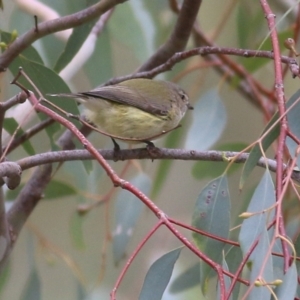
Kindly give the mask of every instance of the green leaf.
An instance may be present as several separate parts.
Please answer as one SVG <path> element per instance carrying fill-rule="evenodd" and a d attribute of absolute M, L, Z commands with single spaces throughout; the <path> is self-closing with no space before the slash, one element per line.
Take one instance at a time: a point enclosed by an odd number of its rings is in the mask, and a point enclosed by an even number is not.
<path fill-rule="evenodd" d="M 210 90 L 198 101 L 194 107 L 193 116 L 194 116 L 192 124 L 189 129 L 186 140 L 185 148 L 190 149 L 194 149 L 200 151 L 207 150 L 218 140 L 222 133 L 225 127 L 227 119 L 226 111 L 221 99 L 219 95 L 217 90 Z"/>
<path fill-rule="evenodd" d="M 227 275 L 223 274 L 223 277 L 225 285 L 225 292 L 228 292 L 229 288 L 231 284 L 231 277 L 230 279 Z M 226 261 L 224 256 L 223 255 L 222 264 L 222 269 L 225 271 L 229 272 L 229 269 Z M 218 299 L 221 299 L 221 291 L 220 282 L 218 279 L 217 290 Z M 228 300 L 232 300 L 233 298 L 231 294 L 228 299 L 227 297 Z"/>
<path fill-rule="evenodd" d="M 58 73 L 73 59 L 91 31 L 97 20 L 94 19 L 94 20 L 84 24 L 78 27 L 74 28 L 72 33 L 63 52 L 59 58 L 54 68 L 54 70 Z"/>
<path fill-rule="evenodd" d="M 200 264 L 199 262 L 185 270 L 176 277 L 173 281 L 170 287 L 170 292 L 176 294 L 200 284 Z"/>
<path fill-rule="evenodd" d="M 279 300 L 294 300 L 296 295 L 297 286 L 298 286 L 297 278 L 298 276 L 296 267 L 295 263 L 292 263 L 282 280 L 283 280 L 283 283 L 277 288 L 275 292 L 278 299 Z"/>
<path fill-rule="evenodd" d="M 13 135 L 17 128 L 19 124 L 17 122 L 14 118 L 6 118 L 5 117 L 3 126 L 6 131 L 11 135 Z M 24 133 L 21 127 L 19 130 L 19 131 L 16 136 L 17 137 Z"/>
<path fill-rule="evenodd" d="M 13 74 L 17 74 L 20 66 L 22 67 L 24 71 L 30 78 L 39 89 L 44 96 L 50 93 L 63 92 L 69 92 L 69 89 L 62 79 L 53 71 L 43 65 L 27 59 L 26 57 L 19 56 L 11 63 L 9 68 Z M 51 102 L 63 109 L 65 111 L 77 115 L 79 114 L 76 102 L 69 99 L 58 97 L 51 98 Z M 46 128 L 46 132 L 48 135 L 52 148 L 52 150 L 57 148 L 54 139 L 54 135 L 61 127 L 57 122 L 52 125 Z M 23 78 L 20 78 L 19 82 L 23 84 L 27 89 L 34 90 L 32 86 Z M 47 117 L 43 114 L 37 114 L 41 119 L 45 119 Z M 54 111 L 56 109 L 50 108 Z M 73 119 L 69 121 L 74 122 Z"/>
<path fill-rule="evenodd" d="M 252 254 L 253 262 L 251 270 L 250 279 L 251 283 L 255 282 L 258 278 L 258 277 L 262 278 L 266 283 L 274 281 L 273 275 L 272 256 L 269 251 L 270 249 L 270 244 L 269 235 L 267 230 L 265 226 L 263 226 L 257 247 L 254 250 Z M 257 286 L 259 287 L 254 286 L 250 293 L 249 297 L 247 299 L 251 300 L 264 299 L 270 299 L 271 293 L 268 286 Z"/>
<path fill-rule="evenodd" d="M 101 83 L 106 81 L 114 76 L 114 69 L 113 50 L 111 45 L 112 37 L 108 30 L 103 30 L 98 38 L 98 43 L 97 41 L 95 50 L 90 58 L 83 67 L 87 76 L 92 87 L 96 87 Z M 101 53 L 101 55 L 98 54 Z M 101 72 L 98 71 L 101 70 Z"/>
<path fill-rule="evenodd" d="M 239 236 L 239 239 L 244 256 L 248 252 L 252 245 L 255 241 L 262 233 L 264 229 L 273 219 L 275 213 L 273 205 L 274 205 L 276 200 L 275 196 L 274 185 L 269 171 L 266 170 L 253 195 L 250 202 L 248 207 L 247 212 L 255 214 L 244 220 L 242 224 Z M 263 212 L 268 209 L 271 209 L 266 212 Z M 252 254 L 249 259 L 252 260 Z"/>
<path fill-rule="evenodd" d="M 76 212 L 72 214 L 70 221 L 70 236 L 71 234 L 72 243 L 76 249 L 80 250 L 84 250 L 86 248 L 84 238 L 83 227 L 83 223 L 85 219 L 86 219 L 84 215 L 81 215 L 77 212 Z"/>
<path fill-rule="evenodd" d="M 154 180 L 151 198 L 155 198 L 158 194 L 161 189 L 164 185 L 165 181 L 168 177 L 173 160 L 163 160 L 159 162 L 159 164 L 155 177 L 155 182 Z M 165 137 L 165 147 L 168 148 L 174 148 L 178 147 L 182 133 L 180 129 L 179 127 L 178 129 L 173 131 Z"/>
<path fill-rule="evenodd" d="M 237 30 L 239 45 L 239 47 L 245 49 L 253 47 L 253 44 L 261 37 L 262 33 L 261 28 L 264 25 L 263 20 L 264 22 L 263 14 L 262 10 L 257 7 L 252 5 L 247 1 L 239 1 L 238 5 L 237 14 Z"/>
<path fill-rule="evenodd" d="M 14 133 L 18 126 L 18 124 L 14 118 L 6 118 L 5 117 L 3 126 L 6 131 L 10 134 L 12 135 Z M 34 155 L 35 153 L 35 151 L 30 141 L 28 140 L 21 144 L 24 149 L 27 153 L 29 155 Z M 19 128 L 17 133 L 15 136 L 15 138 L 17 138 L 23 134 L 24 134 L 24 132 L 22 128 Z"/>
<path fill-rule="evenodd" d="M 45 190 L 44 197 L 45 200 L 51 200 L 55 199 L 69 196 L 76 195 L 77 193 L 73 186 L 68 183 L 64 183 L 64 182 L 53 179 L 47 186 Z M 17 189 L 13 190 L 8 190 L 6 194 L 6 200 L 14 200 L 19 194 L 21 190 L 24 186 L 24 184 L 20 184 Z"/>
<path fill-rule="evenodd" d="M 228 264 L 228 269 L 234 274 L 236 273 L 239 267 L 243 257 L 242 258 L 242 253 L 240 248 L 239 247 L 231 246 L 229 250 L 226 253 L 226 257 L 225 255 L 227 266 Z M 233 299 L 238 299 L 238 297 L 240 290 L 241 284 L 240 282 L 236 282 L 233 289 L 232 295 Z"/>
<path fill-rule="evenodd" d="M 199 161 L 194 163 L 192 171 L 193 176 L 197 179 L 214 178 L 215 178 L 221 175 L 225 170 L 228 166 L 228 162 L 224 162 L 204 161 Z M 227 144 L 221 145 L 215 150 L 224 151 L 234 151 L 238 152 L 244 149 L 247 145 L 243 143 L 229 143 Z M 236 170 L 237 171 L 241 164 L 232 164 L 232 165 L 229 170 L 228 169 L 227 175 L 233 174 Z"/>
<path fill-rule="evenodd" d="M 45 190 L 45 197 L 43 197 L 47 200 L 60 198 L 69 196 L 76 195 L 77 193 L 73 186 L 68 183 L 67 183 L 53 179 L 50 182 L 47 186 Z"/>
<path fill-rule="evenodd" d="M 272 259 L 273 261 L 273 277 L 277 279 L 282 279 L 284 275 L 284 259 L 281 257 L 275 256 L 274 255 Z M 280 239 L 276 239 L 272 249 L 272 252 L 277 253 L 282 253 L 282 240 Z M 274 230 L 270 231 L 273 232 L 273 231 Z"/>
<path fill-rule="evenodd" d="M 270 63 L 270 60 L 266 58 L 247 58 L 243 57 L 239 59 L 240 62 L 248 72 L 252 74 L 253 73 L 261 68 L 268 63 Z M 284 51 L 284 41 L 288 38 L 294 35 L 292 29 L 288 29 L 288 30 L 280 32 L 278 35 L 279 40 L 279 44 L 282 51 Z M 263 43 L 259 49 L 260 50 L 271 51 L 272 49 L 272 42 L 270 37 L 268 37 L 268 39 Z M 252 22 L 254 22 L 253 19 Z"/>
<path fill-rule="evenodd" d="M 0 298 L 2 299 L 1 295 L 3 292 L 6 285 L 7 283 L 8 285 L 8 281 L 11 275 L 11 264 L 9 261 L 8 263 L 3 269 L 1 272 L 0 281 Z"/>
<path fill-rule="evenodd" d="M 115 206 L 115 223 L 113 237 L 113 255 L 115 263 L 118 264 L 123 257 L 125 253 L 126 248 L 138 219 L 140 216 L 145 205 L 134 195 L 126 190 L 121 190 L 116 199 Z M 150 191 L 151 187 L 151 180 L 145 173 L 140 173 L 130 181 L 138 189 L 142 192 L 147 195 Z"/>
<path fill-rule="evenodd" d="M 176 262 L 180 254 L 182 247 L 165 254 L 153 263 L 148 271 L 145 279 L 143 285 L 141 292 L 139 296 L 139 300 L 157 300 L 162 299 L 163 294 L 168 284 L 170 279 Z"/>
<path fill-rule="evenodd" d="M 227 180 L 227 176 L 221 176 L 208 183 L 201 192 L 196 202 L 192 219 L 192 226 L 214 235 L 224 238 L 227 238 L 229 234 L 230 224 L 230 199 Z M 193 237 L 200 250 L 207 255 L 214 261 L 220 263 L 222 260 L 222 252 L 225 246 L 224 243 L 201 235 L 193 232 Z M 211 267 L 206 264 L 201 262 L 201 277 L 202 291 L 205 292 L 205 285 L 209 276 L 212 276 Z"/>
<path fill-rule="evenodd" d="M 21 190 L 24 186 L 24 184 L 20 184 L 16 189 L 12 190 L 7 190 L 5 196 L 6 194 L 6 199 L 4 200 L 8 201 L 12 201 L 16 199 L 19 194 Z"/>
<path fill-rule="evenodd" d="M 278 120 L 279 116 L 278 112 L 276 112 L 267 125 L 263 131 L 264 132 L 260 135 L 262 136 L 270 129 L 270 130 L 266 135 L 263 140 L 260 147 L 257 143 L 252 149 L 249 154 L 249 156 L 243 168 L 242 174 L 240 179 L 239 188 L 242 189 L 247 179 L 250 175 L 259 160 L 262 156 L 261 148 L 265 153 L 270 146 L 275 140 L 278 137 L 280 129 L 280 124 L 276 124 L 271 130 L 272 125 Z"/>
<path fill-rule="evenodd" d="M 27 277 L 27 282 L 24 289 L 22 293 L 21 300 L 38 300 L 42 299 L 41 282 L 38 274 L 36 269 L 34 268 L 30 273 L 28 279 Z"/>
<path fill-rule="evenodd" d="M 137 16 L 134 12 L 131 4 L 129 2 L 122 4 L 122 7 L 118 7 L 114 12 L 109 23 L 108 24 L 108 28 L 112 35 L 120 44 L 118 48 L 122 50 L 116 54 L 118 55 L 122 55 L 126 49 L 127 46 L 131 52 L 137 57 L 140 62 L 142 62 L 146 59 L 149 54 L 147 48 L 149 49 L 148 43 L 142 30 L 145 26 L 141 24 L 144 21 L 140 19 L 142 18 L 137 18 Z M 123 25 L 126 24 L 126 26 Z"/>
<path fill-rule="evenodd" d="M 287 108 L 291 106 L 291 105 L 295 103 L 295 104 L 288 113 L 287 116 L 289 128 L 294 135 L 298 138 L 300 138 L 300 132 L 299 134 L 300 126 L 299 118 L 300 108 L 300 100 L 299 102 L 300 96 L 300 90 L 298 90 L 290 99 L 287 104 Z M 298 146 L 290 137 L 287 137 L 286 142 L 287 147 L 292 158 L 296 155 L 296 153 Z M 298 154 L 297 157 L 297 165 L 299 169 L 300 163 L 300 159 Z"/>
<path fill-rule="evenodd" d="M 90 294 L 90 292 L 86 290 L 84 286 L 77 280 L 76 283 L 76 298 L 74 298 L 74 300 L 77 299 L 77 300 L 81 300 L 88 299 L 88 298 Z"/>
<path fill-rule="evenodd" d="M 24 49 L 20 55 L 20 56 L 32 61 L 40 64 L 44 64 L 42 59 L 41 57 L 34 47 L 30 45 L 31 46 L 26 47 L 26 49 Z M 1 42 L 3 42 L 7 44 L 9 44 L 11 43 L 13 38 L 11 34 L 12 33 L 5 32 L 0 30 L 0 38 Z"/>
<path fill-rule="evenodd" d="M 237 25 L 236 27 L 237 29 L 238 43 L 241 48 L 247 48 L 248 45 L 249 27 L 248 19 L 250 16 L 248 12 L 248 9 L 244 6 L 248 4 L 243 1 L 240 1 L 238 6 L 237 13 L 237 17 L 236 22 L 237 20 Z"/>
<path fill-rule="evenodd" d="M 270 37 L 265 38 L 265 36 L 261 37 L 259 43 L 253 40 L 257 40 L 257 36 L 261 31 L 262 12 L 261 10 L 257 13 L 255 17 L 249 14 L 249 9 L 251 10 L 253 6 L 252 6 L 247 3 L 243 13 L 237 17 L 241 18 L 240 19 L 239 23 L 242 23 L 242 26 L 238 25 L 239 33 L 239 39 L 241 44 L 247 43 L 247 46 L 240 46 L 240 48 L 255 48 L 262 51 L 271 51 L 273 46 L 272 47 L 272 42 Z M 245 57 L 239 57 L 239 62 L 248 72 L 252 74 L 256 71 L 260 69 L 268 63 L 270 63 L 270 59 L 266 58 L 257 58 L 253 57 L 249 58 Z M 294 29 L 290 28 L 277 34 L 279 41 L 280 49 L 284 52 L 284 41 L 289 37 L 293 36 L 293 30 Z M 232 80 L 232 85 L 235 86 L 242 80 L 240 76 L 235 76 Z M 257 45 L 256 47 L 253 47 L 253 43 Z M 245 1 L 239 3 L 246 3 Z"/>

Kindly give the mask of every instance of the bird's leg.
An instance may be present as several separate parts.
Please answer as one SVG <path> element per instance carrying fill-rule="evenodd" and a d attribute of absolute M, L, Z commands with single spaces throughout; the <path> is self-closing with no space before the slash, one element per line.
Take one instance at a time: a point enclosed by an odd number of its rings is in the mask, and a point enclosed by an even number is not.
<path fill-rule="evenodd" d="M 146 148 L 148 149 L 151 148 L 156 148 L 153 142 L 149 141 L 145 141 L 143 142 L 147 144 Z"/>
<path fill-rule="evenodd" d="M 111 138 L 114 145 L 114 151 L 116 152 L 120 151 L 120 147 L 118 143 L 116 142 L 114 138 Z"/>
<path fill-rule="evenodd" d="M 159 153 L 160 153 L 159 148 L 156 147 L 153 142 L 149 141 L 145 141 L 143 142 L 147 144 L 146 148 L 149 154 L 152 158 L 152 162 L 154 159 L 155 157 L 156 159 Z"/>
<path fill-rule="evenodd" d="M 113 157 L 114 157 L 113 159 L 115 162 L 121 159 L 120 154 L 121 154 L 120 151 L 121 150 L 119 145 L 115 140 L 114 138 L 111 138 L 114 145 L 114 152 Z"/>

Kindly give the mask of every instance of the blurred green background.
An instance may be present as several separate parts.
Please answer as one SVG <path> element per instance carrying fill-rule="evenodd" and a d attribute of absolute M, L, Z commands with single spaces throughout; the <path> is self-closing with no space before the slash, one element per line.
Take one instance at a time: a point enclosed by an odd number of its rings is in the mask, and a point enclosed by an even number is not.
<path fill-rule="evenodd" d="M 66 162 L 55 176 L 56 182 L 64 183 L 63 190 L 70 187 L 69 196 L 63 197 L 55 183 L 35 210 L 21 234 L 11 257 L 7 275 L 3 276 L 0 294 L 1 299 L 87 299 L 109 299 L 109 294 L 126 260 L 121 260 L 117 266 L 113 262 L 111 242 L 107 240 L 107 232 L 113 231 L 115 205 L 120 189 L 116 190 L 108 203 L 99 206 L 84 216 L 77 216 L 77 205 L 84 203 L 93 203 L 93 197 L 105 195 L 112 187 L 110 180 L 95 162 L 92 170 L 88 175 L 81 162 Z M 72 91 L 83 91 L 88 90 L 114 77 L 133 73 L 167 39 L 176 21 L 176 15 L 170 11 L 168 0 L 130 0 L 116 8 L 98 39 L 93 55 L 76 74 L 71 74 L 66 82 Z M 162 74 L 158 78 L 172 80 L 184 70 L 199 64 L 198 69 L 187 74 L 178 82 L 190 95 L 191 103 L 197 107 L 209 92 L 218 91 L 219 101 L 215 105 L 209 100 L 201 112 L 212 118 L 210 123 L 204 124 L 199 130 L 207 133 L 205 140 L 198 140 L 193 148 L 197 150 L 218 149 L 226 150 L 222 145 L 229 145 L 227 150 L 231 150 L 233 142 L 247 145 L 256 140 L 264 127 L 264 120 L 260 111 L 236 91 L 234 83 L 229 85 L 200 57 L 194 57 L 178 64 L 169 72 Z M 208 181 L 221 174 L 220 163 L 210 163 L 187 161 L 171 161 L 169 168 L 165 162 L 146 160 L 133 163 L 123 178 L 133 180 L 140 174 L 145 174 L 148 180 L 149 196 L 155 195 L 154 201 L 166 214 L 187 224 L 191 224 L 191 216 L 197 196 Z M 224 47 L 257 49 L 269 32 L 258 1 L 249 5 L 248 1 L 212 1 L 203 1 L 197 21 L 206 35 L 213 36 L 220 23 L 225 21 L 214 43 Z M 165 228 L 161 228 L 144 247 L 130 268 L 118 292 L 118 299 L 136 299 L 147 271 L 154 260 L 174 248 L 180 246 L 179 241 Z M 17 2 L 4 1 L 4 10 L 0 12 L 0 29 L 9 32 L 16 29 L 20 36 L 34 26 L 33 14 L 37 14 L 39 21 L 44 20 L 34 5 L 29 13 Z M 262 171 L 255 171 L 241 193 L 238 189 L 240 167 L 230 177 L 230 190 L 232 202 L 232 226 L 237 224 L 236 216 L 247 204 L 248 199 Z M 187 113 L 180 129 L 157 142 L 157 146 L 185 148 L 197 138 L 188 135 L 190 129 L 200 118 L 196 111 Z M 53 69 L 66 44 L 54 35 L 50 35 L 33 44 L 47 67 Z M 138 221 L 127 248 L 127 258 L 156 222 L 156 217 L 145 208 Z M 49 0 L 41 1 L 62 15 L 73 13 L 87 6 L 89 1 L 72 0 L 68 1 Z M 272 62 L 258 68 L 254 75 L 263 85 L 269 88 L 273 86 L 273 73 Z M 14 75 L 9 72 L 1 73 L 1 102 L 12 96 L 19 90 L 9 84 Z M 175 268 L 174 276 L 195 263 L 198 259 L 185 248 Z M 198 286 L 178 294 L 165 293 L 163 299 L 199 299 L 200 287 Z M 51 146 L 46 134 L 38 134 L 31 142 L 36 153 L 48 151 Z M 109 138 L 93 133 L 89 138 L 97 148 L 113 148 Z M 287 75 L 285 89 L 287 95 L 292 94 L 297 84 Z M 17 160 L 28 155 L 23 149 L 18 149 L 9 155 L 9 160 Z M 283 33 L 289 29 L 291 14 L 284 17 L 279 26 Z M 119 174 L 128 162 L 109 162 Z M 287 8 L 274 5 L 278 21 Z M 23 173 L 23 183 L 31 176 L 32 169 Z M 34 124 L 38 118 L 33 118 L 25 127 Z M 162 174 L 161 187 L 157 179 L 158 173 Z M 204 146 L 208 136 L 212 136 L 211 142 Z M 28 290 L 37 292 L 36 296 L 27 294 Z M 187 48 L 194 47 L 191 39 Z M 183 231 L 190 239 L 191 233 Z M 53 93 L 60 92 L 53 87 Z"/>

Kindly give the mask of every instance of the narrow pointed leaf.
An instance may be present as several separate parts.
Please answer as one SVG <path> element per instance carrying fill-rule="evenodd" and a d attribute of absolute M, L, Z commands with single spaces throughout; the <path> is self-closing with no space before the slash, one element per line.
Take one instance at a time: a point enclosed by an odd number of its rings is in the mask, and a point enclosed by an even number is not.
<path fill-rule="evenodd" d="M 190 149 L 195 149 L 199 151 L 207 150 L 218 140 L 222 133 L 225 127 L 227 119 L 226 111 L 220 96 L 216 90 L 211 90 L 201 97 L 194 107 L 193 115 L 195 116 L 191 125 L 188 131 L 187 137 L 186 139 L 185 148 Z"/>
<path fill-rule="evenodd" d="M 178 248 L 166 254 L 165 254 L 153 263 L 148 271 L 145 279 L 143 285 L 141 292 L 139 296 L 139 300 L 158 300 L 162 299 L 163 294 L 168 284 L 170 279 L 176 262 L 181 252 L 182 248 Z"/>
<path fill-rule="evenodd" d="M 38 274 L 36 269 L 34 268 L 29 275 L 28 279 L 27 277 L 27 282 L 24 289 L 22 293 L 21 300 L 38 300 L 42 299 L 41 290 L 41 282 Z"/>
<path fill-rule="evenodd" d="M 235 274 L 239 267 L 243 257 L 242 256 L 242 252 L 240 248 L 241 247 L 238 247 L 232 246 L 228 252 L 227 252 L 225 257 L 228 268 L 229 269 L 231 273 Z M 240 282 L 236 282 L 234 286 L 234 287 L 233 291 L 231 295 L 233 299 L 238 299 L 239 294 L 241 286 L 241 284 Z"/>
<path fill-rule="evenodd" d="M 243 168 L 242 174 L 240 179 L 239 188 L 242 189 L 247 179 L 257 164 L 258 160 L 262 157 L 262 154 L 260 146 L 257 143 L 251 150 L 248 158 Z M 261 146 L 264 151 L 265 152 L 275 140 L 278 137 L 280 128 L 278 123 L 264 138 L 261 144 L 263 144 Z M 266 127 L 263 131 L 262 135 L 269 130 L 274 123 L 278 120 L 278 113 L 276 113 L 269 122 Z"/>
<path fill-rule="evenodd" d="M 215 178 L 221 175 L 225 170 L 228 166 L 228 162 L 200 161 L 194 163 L 192 171 L 193 176 L 197 179 L 211 178 Z M 240 151 L 247 147 L 247 145 L 243 143 L 227 143 L 229 144 L 224 144 L 217 147 L 216 150 L 223 151 Z M 234 164 L 227 170 L 227 175 L 229 175 L 233 173 L 239 168 L 243 165 L 241 164 Z"/>
<path fill-rule="evenodd" d="M 171 167 L 173 163 L 173 160 L 161 160 L 157 169 L 155 178 L 154 180 L 152 193 L 151 197 L 154 198 L 156 197 L 161 189 L 164 185 L 165 182 L 168 177 L 170 170 Z M 182 134 L 179 127 L 178 131 L 177 129 L 171 132 L 166 136 L 165 141 L 165 147 L 168 148 L 175 148 L 179 146 L 180 138 Z"/>
<path fill-rule="evenodd" d="M 223 277 L 225 285 L 225 293 L 227 294 L 228 291 L 231 283 L 231 279 L 226 275 L 224 273 Z M 229 271 L 229 269 L 227 263 L 224 256 L 223 256 L 222 265 L 223 270 L 228 271 Z M 221 299 L 221 292 L 220 283 L 218 279 L 217 291 L 218 297 L 218 299 Z M 228 300 L 232 300 L 232 295 L 230 295 L 228 299 L 227 297 Z"/>
<path fill-rule="evenodd" d="M 295 299 L 298 283 L 297 279 L 298 277 L 297 271 L 295 263 L 292 263 L 287 272 L 282 279 L 283 281 L 281 285 L 277 288 L 275 292 L 278 299 L 279 300 L 293 300 Z"/>
<path fill-rule="evenodd" d="M 14 118 L 6 118 L 5 117 L 3 126 L 6 131 L 10 134 L 12 135 L 14 133 L 18 126 L 19 125 Z M 29 155 L 34 155 L 35 153 L 35 151 L 32 145 L 29 140 L 27 140 L 21 144 L 24 149 L 27 153 Z M 15 138 L 17 138 L 23 134 L 24 132 L 22 128 L 19 128 L 17 133 L 15 136 Z"/>
<path fill-rule="evenodd" d="M 199 284 L 200 282 L 200 264 L 199 262 L 185 270 L 174 279 L 170 287 L 170 292 L 176 294 L 193 287 Z"/>
<path fill-rule="evenodd" d="M 43 61 L 41 57 L 37 51 L 33 46 L 30 45 L 23 50 L 21 55 L 29 60 L 33 61 L 37 63 L 43 64 Z M 13 38 L 11 34 L 12 33 L 1 31 L 0 29 L 0 38 L 1 42 L 3 42 L 7 44 L 10 44 Z"/>
<path fill-rule="evenodd" d="M 270 208 L 275 204 L 275 196 L 274 185 L 269 171 L 266 170 L 253 195 L 250 202 L 248 207 L 247 212 L 256 214 L 244 220 L 242 224 L 241 230 L 239 235 L 239 239 L 244 256 L 245 255 L 256 239 L 260 236 L 264 229 L 273 218 L 275 213 L 273 207 L 271 210 Z M 267 209 L 270 209 L 266 212 L 262 212 Z"/>
<path fill-rule="evenodd" d="M 289 128 L 294 135 L 298 138 L 300 138 L 300 131 L 299 133 L 300 127 L 300 121 L 299 117 L 300 111 L 300 90 L 298 90 L 291 98 L 288 103 L 286 107 L 290 107 L 294 102 L 295 104 L 288 113 L 287 115 Z M 296 155 L 296 152 L 298 145 L 289 137 L 287 137 L 286 142 L 287 147 L 292 158 Z M 297 161 L 297 165 L 299 169 L 300 163 L 300 159 L 298 154 Z"/>
<path fill-rule="evenodd" d="M 55 71 L 59 73 L 74 57 L 77 53 L 88 36 L 97 20 L 95 19 L 91 21 L 81 25 L 81 26 L 74 28 L 72 33 L 68 40 L 67 44 L 63 52 L 60 56 L 54 68 Z"/>
<path fill-rule="evenodd" d="M 85 250 L 86 247 L 85 244 L 84 236 L 83 227 L 84 220 L 86 219 L 85 216 L 80 215 L 78 212 L 74 212 L 70 219 L 70 232 L 72 243 L 76 249 L 81 250 Z"/>
<path fill-rule="evenodd" d="M 195 205 L 192 221 L 192 226 L 196 227 L 209 233 L 220 237 L 227 238 L 229 233 L 230 223 L 230 199 L 227 180 L 227 176 L 221 176 L 210 182 L 201 192 L 196 202 L 196 207 Z M 199 249 L 216 262 L 222 263 L 222 252 L 224 248 L 224 243 L 213 239 L 202 236 L 199 234 L 194 233 L 193 237 Z M 203 293 L 205 289 L 205 284 L 211 270 L 211 267 L 201 262 L 201 280 Z"/>
<path fill-rule="evenodd" d="M 260 277 L 265 282 L 271 282 L 274 280 L 273 275 L 273 271 L 272 256 L 269 251 L 270 249 L 270 244 L 269 235 L 267 231 L 266 227 L 264 227 L 261 233 L 258 244 L 254 251 L 252 256 L 253 258 L 253 262 L 251 271 L 250 278 L 251 283 L 255 281 Z M 256 300 L 260 299 L 267 300 L 271 299 L 271 293 L 268 287 L 263 285 L 264 286 L 255 286 L 250 293 L 249 300 Z"/>
<path fill-rule="evenodd" d="M 129 2 L 122 5 L 122 9 L 116 9 L 112 17 L 113 21 L 108 23 L 109 30 L 116 40 L 123 46 L 129 47 L 134 54 L 141 62 L 145 60 L 151 51 L 148 45 L 149 43 L 142 31 L 145 25 L 140 23 L 145 21 L 140 19 L 140 15 L 138 19 L 133 9 L 134 4 L 129 1 Z M 126 24 L 126 26 L 123 25 Z"/>
<path fill-rule="evenodd" d="M 55 180 L 51 180 L 51 181 L 47 186 L 45 190 L 45 194 L 44 198 L 47 200 L 60 198 L 69 196 L 76 195 L 77 193 L 76 189 L 70 184 L 62 181 Z"/>
<path fill-rule="evenodd" d="M 20 66 L 22 67 L 24 71 L 30 78 L 35 84 L 43 95 L 60 92 L 69 92 L 69 89 L 62 79 L 58 76 L 55 72 L 43 65 L 27 59 L 23 56 L 19 56 L 11 63 L 9 67 L 12 73 L 16 75 Z M 74 101 L 59 97 L 52 97 L 50 101 L 63 109 L 67 112 L 77 115 L 79 114 L 77 105 Z M 48 135 L 49 139 L 52 149 L 58 149 L 53 135 L 61 129 L 61 125 L 56 122 L 50 126 L 45 129 L 45 131 Z M 20 78 L 20 83 L 30 90 L 34 91 L 33 87 L 23 78 Z M 45 119 L 47 117 L 43 114 L 37 114 L 41 119 Z M 70 119 L 71 123 L 75 121 Z"/>
<path fill-rule="evenodd" d="M 262 156 L 262 154 L 259 145 L 255 145 L 252 149 L 248 158 L 244 166 L 242 174 L 240 181 L 240 188 L 241 190 L 246 180 L 249 176 L 256 165 L 258 161 Z M 292 131 L 295 135 L 299 137 L 299 124 L 298 118 L 300 110 L 300 103 L 297 103 L 287 114 L 289 125 L 293 128 Z M 278 124 L 271 129 L 269 133 L 265 136 L 262 142 L 262 147 L 265 152 L 275 140 L 278 137 L 280 129 L 280 124 Z M 276 112 L 263 131 L 262 135 L 269 130 L 274 123 L 278 120 L 279 116 L 278 112 Z M 287 101 L 287 108 L 291 107 L 300 97 L 300 89 Z M 290 152 L 291 156 L 294 156 L 295 152 L 295 145 L 293 141 L 289 138 L 287 138 L 287 146 Z"/>
<path fill-rule="evenodd" d="M 113 237 L 113 251 L 114 261 L 117 263 L 122 259 L 125 253 L 126 247 L 132 235 L 136 223 L 142 212 L 144 205 L 138 198 L 131 193 L 125 190 L 121 190 L 117 197 L 115 205 L 115 223 Z M 141 173 L 131 180 L 131 183 L 146 195 L 150 192 L 151 186 L 151 180 L 145 173 Z"/>
<path fill-rule="evenodd" d="M 3 268 L 2 273 L 0 277 L 0 299 L 2 299 L 2 294 L 6 285 L 10 282 L 9 281 L 11 274 L 11 262 L 7 262 L 9 263 Z M 0 248 L 2 252 L 1 245 L 0 247 Z"/>

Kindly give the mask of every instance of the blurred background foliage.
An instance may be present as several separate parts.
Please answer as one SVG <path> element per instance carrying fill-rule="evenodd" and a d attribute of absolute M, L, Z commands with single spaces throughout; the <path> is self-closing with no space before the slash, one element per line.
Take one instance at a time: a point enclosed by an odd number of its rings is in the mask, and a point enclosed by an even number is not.
<path fill-rule="evenodd" d="M 95 162 L 85 165 L 80 162 L 66 162 L 57 173 L 45 193 L 45 198 L 40 202 L 24 228 L 11 257 L 7 271 L 0 279 L 0 299 L 108 299 L 109 294 L 126 259 L 156 222 L 156 217 L 142 207 L 137 207 L 135 200 L 121 190 L 115 190 L 108 201 L 84 215 L 79 215 L 77 211 L 78 205 L 91 204 L 109 192 L 112 186 L 106 174 Z M 167 39 L 174 26 L 177 16 L 171 11 L 167 0 L 131 0 L 117 6 L 98 38 L 93 54 L 80 70 L 63 82 L 53 70 L 61 70 L 82 38 L 83 40 L 95 22 L 85 25 L 83 29 L 76 29 L 76 37 L 73 47 L 66 48 L 66 42 L 51 34 L 35 42 L 27 52 L 12 63 L 8 72 L 1 74 L 1 101 L 5 101 L 19 90 L 9 84 L 21 64 L 44 94 L 68 91 L 85 91 L 103 83 L 111 78 L 132 73 Z M 235 90 L 236 82 L 228 84 L 200 57 L 193 57 L 178 64 L 169 72 L 159 75 L 159 79 L 176 80 L 186 90 L 195 108 L 194 112 L 188 112 L 180 128 L 158 142 L 158 146 L 174 147 L 201 150 L 215 149 L 237 151 L 256 140 L 264 127 L 265 121 L 259 109 Z M 129 162 L 109 162 L 119 173 L 126 168 L 124 178 L 134 183 L 148 195 L 152 195 L 155 201 L 166 214 L 191 225 L 192 213 L 197 197 L 208 181 L 222 174 L 225 168 L 224 163 L 208 162 L 149 160 Z M 258 1 L 203 1 L 198 17 L 202 31 L 218 45 L 225 47 L 257 49 L 270 49 L 267 25 Z M 139 293 L 147 270 L 153 261 L 180 244 L 165 228 L 161 228 L 145 246 L 134 262 L 124 280 L 118 293 L 120 299 L 135 299 Z M 231 226 L 238 224 L 237 215 L 244 210 L 263 171 L 258 169 L 252 174 L 242 191 L 237 190 L 241 167 L 235 165 L 229 174 L 229 185 L 231 196 Z M 34 26 L 33 12 L 24 11 L 18 1 L 3 1 L 4 10 L 0 12 L 0 30 L 10 33 L 15 29 L 20 36 Z M 273 85 L 273 62 L 265 59 L 232 58 L 242 64 L 268 89 Z M 47 134 L 42 133 L 31 139 L 31 148 L 36 153 L 45 152 L 56 147 L 54 142 L 64 130 L 55 124 Z M 112 249 L 112 244 L 107 235 L 119 222 L 135 227 L 131 239 L 121 242 L 124 251 L 116 254 Z M 96 1 L 68 0 L 41 0 L 61 15 L 73 14 Z M 294 16 L 292 11 L 286 16 L 287 6 L 272 0 L 278 23 L 278 29 L 283 40 L 291 32 L 291 26 Z M 174 292 L 174 288 L 165 292 L 163 299 L 199 299 L 200 287 L 194 284 L 192 288 Z M 175 268 L 174 277 L 195 264 L 198 260 L 184 248 Z M 97 148 L 113 148 L 109 138 L 93 133 L 89 138 Z M 288 75 L 285 82 L 286 95 L 292 95 L 298 84 Z M 16 160 L 28 155 L 28 149 L 18 148 L 9 155 L 9 160 Z M 130 212 L 118 212 L 121 199 L 134 203 Z M 76 112 L 77 108 L 74 102 L 57 103 L 69 112 Z M 33 172 L 29 170 L 23 173 L 22 180 L 24 184 Z M 36 123 L 38 119 L 35 115 L 24 127 L 25 129 Z M 8 202 L 15 197 L 13 193 L 7 193 Z M 188 48 L 193 48 L 193 41 L 189 40 Z M 2 33 L 2 40 L 11 37 Z M 208 288 L 215 290 L 213 282 Z M 16 111 L 10 114 L 15 117 Z M 272 157 L 272 149 L 268 154 Z M 129 218 L 132 224 L 127 224 Z"/>

